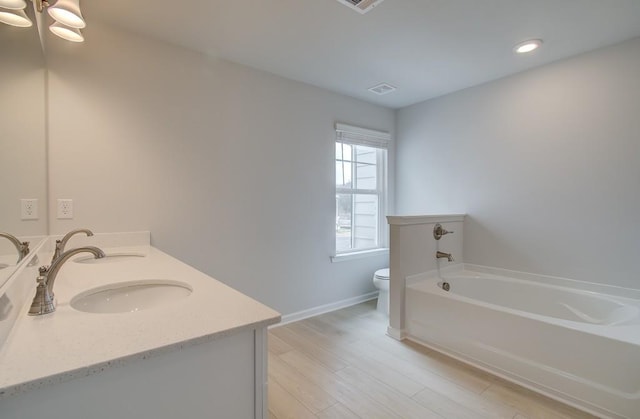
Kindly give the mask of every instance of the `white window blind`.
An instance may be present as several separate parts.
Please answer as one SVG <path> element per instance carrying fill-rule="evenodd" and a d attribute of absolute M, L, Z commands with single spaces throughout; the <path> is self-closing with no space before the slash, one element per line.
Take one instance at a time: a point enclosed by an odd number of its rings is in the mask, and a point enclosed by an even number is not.
<path fill-rule="evenodd" d="M 377 148 L 388 148 L 389 142 L 391 141 L 391 137 L 389 133 L 385 132 L 367 129 L 338 123 L 336 125 L 337 141 L 358 145 L 362 145 Z"/>

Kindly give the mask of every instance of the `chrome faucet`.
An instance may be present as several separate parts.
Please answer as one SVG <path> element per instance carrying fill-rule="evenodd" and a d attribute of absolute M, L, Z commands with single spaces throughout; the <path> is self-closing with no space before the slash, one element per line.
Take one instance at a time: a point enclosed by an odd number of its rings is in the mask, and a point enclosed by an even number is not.
<path fill-rule="evenodd" d="M 37 279 L 38 284 L 34 298 L 28 314 L 32 316 L 47 314 L 55 311 L 55 303 L 54 299 L 53 286 L 58 273 L 63 264 L 73 256 L 79 253 L 86 252 L 92 253 L 96 259 L 105 257 L 104 251 L 96 247 L 88 246 L 86 247 L 76 248 L 62 253 L 53 261 L 49 267 L 42 266 L 39 270 L 39 275 Z"/>
<path fill-rule="evenodd" d="M 16 263 L 19 263 L 25 257 L 29 254 L 29 242 L 26 241 L 22 242 L 14 236 L 8 233 L 0 232 L 0 237 L 6 238 L 8 240 L 15 246 L 19 254 L 18 259 Z"/>
<path fill-rule="evenodd" d="M 88 229 L 77 229 L 69 232 L 60 240 L 56 240 L 55 251 L 52 259 L 52 263 L 63 253 L 67 243 L 71 237 L 75 235 L 80 233 L 84 233 L 88 236 L 93 236 L 93 232 Z"/>
<path fill-rule="evenodd" d="M 439 251 L 436 252 L 436 257 L 437 259 L 441 258 L 445 258 L 449 261 L 447 262 L 453 262 L 454 260 L 454 259 L 451 253 L 446 253 Z"/>

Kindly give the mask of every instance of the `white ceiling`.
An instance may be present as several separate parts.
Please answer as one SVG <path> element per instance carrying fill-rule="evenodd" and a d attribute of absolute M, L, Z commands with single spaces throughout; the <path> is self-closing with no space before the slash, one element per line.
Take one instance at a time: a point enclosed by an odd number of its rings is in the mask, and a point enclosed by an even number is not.
<path fill-rule="evenodd" d="M 392 108 L 398 108 L 597 48 L 640 36 L 640 0 L 386 0 L 367 14 L 362 15 L 333 0 L 135 0 L 109 0 L 105 1 L 82 1 L 83 13 L 90 26 L 93 19 L 208 54 Z M 511 49 L 516 43 L 531 38 L 544 39 L 543 48 L 529 56 L 515 56 Z M 382 82 L 396 86 L 399 90 L 384 96 L 377 96 L 366 89 Z"/>

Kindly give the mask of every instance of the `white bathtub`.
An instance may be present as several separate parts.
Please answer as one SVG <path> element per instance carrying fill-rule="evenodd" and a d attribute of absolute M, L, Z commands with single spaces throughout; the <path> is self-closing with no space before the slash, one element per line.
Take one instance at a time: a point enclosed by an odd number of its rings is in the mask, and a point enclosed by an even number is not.
<path fill-rule="evenodd" d="M 530 276 L 533 281 L 470 271 L 469 265 L 465 270 L 441 275 L 427 274 L 415 275 L 407 279 L 405 318 L 405 331 L 407 337 L 493 373 L 599 416 L 617 418 L 640 418 L 640 291 L 623 289 L 554 278 Z M 442 289 L 443 280 L 450 285 L 449 292 Z"/>

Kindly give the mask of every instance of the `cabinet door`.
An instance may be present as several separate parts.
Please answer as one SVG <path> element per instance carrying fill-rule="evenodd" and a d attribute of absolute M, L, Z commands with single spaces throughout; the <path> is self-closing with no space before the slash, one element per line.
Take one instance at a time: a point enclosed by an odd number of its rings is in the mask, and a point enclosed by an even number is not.
<path fill-rule="evenodd" d="M 250 419 L 263 410 L 256 403 L 256 378 L 256 338 L 252 329 L 234 335 L 194 345 L 188 343 L 181 349 L 153 355 L 135 360 L 115 361 L 106 369 L 88 376 L 54 384 L 4 398 L 0 402 L 0 417 L 4 419 L 14 419 L 44 417 L 63 417 L 69 419 L 111 419 L 115 418 L 160 419 L 193 418 Z"/>

